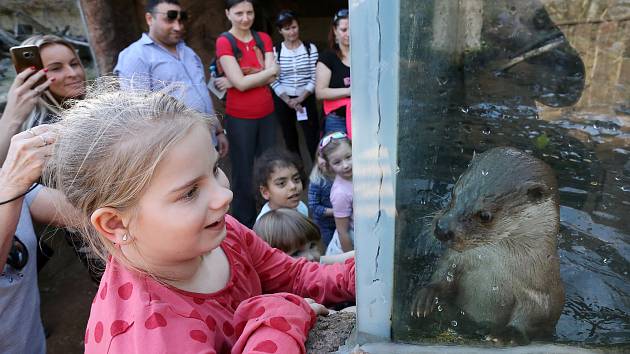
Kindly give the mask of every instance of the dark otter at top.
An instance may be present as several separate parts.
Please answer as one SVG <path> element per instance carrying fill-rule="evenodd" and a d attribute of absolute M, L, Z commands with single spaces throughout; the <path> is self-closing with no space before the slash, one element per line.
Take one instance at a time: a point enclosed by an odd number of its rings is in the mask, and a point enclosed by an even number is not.
<path fill-rule="evenodd" d="M 412 306 L 412 312 L 418 316 L 427 316 L 437 304 L 454 305 L 482 328 L 487 328 L 489 336 L 503 340 L 524 344 L 532 339 L 552 336 L 564 305 L 564 289 L 560 278 L 556 239 L 559 227 L 559 214 L 557 185 L 553 170 L 543 162 L 517 149 L 501 147 L 492 149 L 474 157 L 469 167 L 455 184 L 449 206 L 434 218 L 434 236 L 448 246 L 428 284 L 419 290 Z"/>

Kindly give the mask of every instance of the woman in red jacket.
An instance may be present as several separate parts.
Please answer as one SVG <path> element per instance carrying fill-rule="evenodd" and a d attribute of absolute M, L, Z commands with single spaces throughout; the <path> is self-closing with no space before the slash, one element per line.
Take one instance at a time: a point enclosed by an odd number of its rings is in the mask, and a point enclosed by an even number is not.
<path fill-rule="evenodd" d="M 230 159 L 232 163 L 232 187 L 234 194 L 232 213 L 239 221 L 249 227 L 253 225 L 256 216 L 254 195 L 252 184 L 252 174 L 254 158 L 275 144 L 276 120 L 274 114 L 274 104 L 269 84 L 276 80 L 279 69 L 274 59 L 272 41 L 268 34 L 251 30 L 255 15 L 254 11 L 253 0 L 227 0 L 225 12 L 232 25 L 229 31 L 219 36 L 216 42 L 216 57 L 226 77 L 216 80 L 216 86 L 220 89 L 227 89 L 226 110 L 226 122 L 227 134 L 230 145 Z"/>

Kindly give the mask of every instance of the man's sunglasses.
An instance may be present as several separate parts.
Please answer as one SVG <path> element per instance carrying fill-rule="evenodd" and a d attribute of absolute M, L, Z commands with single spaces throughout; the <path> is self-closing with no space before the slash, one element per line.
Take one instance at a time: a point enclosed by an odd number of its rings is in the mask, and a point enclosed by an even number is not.
<path fill-rule="evenodd" d="M 186 22 L 188 19 L 188 15 L 186 11 L 169 10 L 165 12 L 153 12 L 156 14 L 164 14 L 169 22 L 173 22 L 179 19 L 182 22 Z"/>
<path fill-rule="evenodd" d="M 320 142 L 319 147 L 320 150 L 327 146 L 331 141 L 335 139 L 339 139 L 348 138 L 347 134 L 346 134 L 342 132 L 334 132 L 322 138 Z"/>
<path fill-rule="evenodd" d="M 22 241 L 16 236 L 14 236 L 12 246 L 9 252 L 8 257 L 6 263 L 7 264 L 18 271 L 23 269 L 26 265 L 28 261 L 29 256 L 28 251 L 26 247 Z"/>
<path fill-rule="evenodd" d="M 347 9 L 341 9 L 334 15 L 333 22 L 336 24 L 340 19 L 344 19 L 348 18 L 349 14 L 349 10 Z"/>

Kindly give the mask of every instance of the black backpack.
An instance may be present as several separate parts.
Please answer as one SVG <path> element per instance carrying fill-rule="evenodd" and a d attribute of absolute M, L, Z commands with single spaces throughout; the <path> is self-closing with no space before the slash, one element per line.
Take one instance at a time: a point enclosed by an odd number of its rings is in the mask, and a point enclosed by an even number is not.
<path fill-rule="evenodd" d="M 219 37 L 224 37 L 228 40 L 230 44 L 235 57 L 238 62 L 242 56 L 242 52 L 238 47 L 236 42 L 236 38 L 229 32 L 227 31 L 220 34 Z M 264 54 L 265 53 L 264 44 L 258 32 L 252 30 L 251 32 L 253 37 L 255 41 L 255 46 Z M 225 75 L 219 63 L 215 57 L 211 62 L 210 67 L 212 71 L 212 67 L 216 68 L 216 77 Z"/>
<path fill-rule="evenodd" d="M 280 42 L 275 45 L 275 48 L 277 57 L 277 61 L 280 62 L 280 58 L 281 54 L 280 55 L 282 48 L 282 42 Z M 311 43 L 306 41 L 304 41 L 302 42 L 305 47 L 307 54 L 307 55 L 310 60 Z"/>

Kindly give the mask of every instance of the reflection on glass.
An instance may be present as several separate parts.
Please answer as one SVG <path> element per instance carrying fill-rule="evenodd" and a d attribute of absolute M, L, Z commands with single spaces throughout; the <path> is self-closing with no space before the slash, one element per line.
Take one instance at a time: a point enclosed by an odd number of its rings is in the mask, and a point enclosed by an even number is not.
<path fill-rule="evenodd" d="M 630 343 L 630 219 L 630 116 L 630 61 L 628 8 L 622 1 L 574 0 L 529 0 L 401 1 L 400 41 L 399 168 L 396 196 L 398 212 L 393 323 L 393 338 L 398 341 L 473 343 L 486 339 L 504 343 L 526 343 L 532 340 L 591 343 L 598 345 Z"/>

